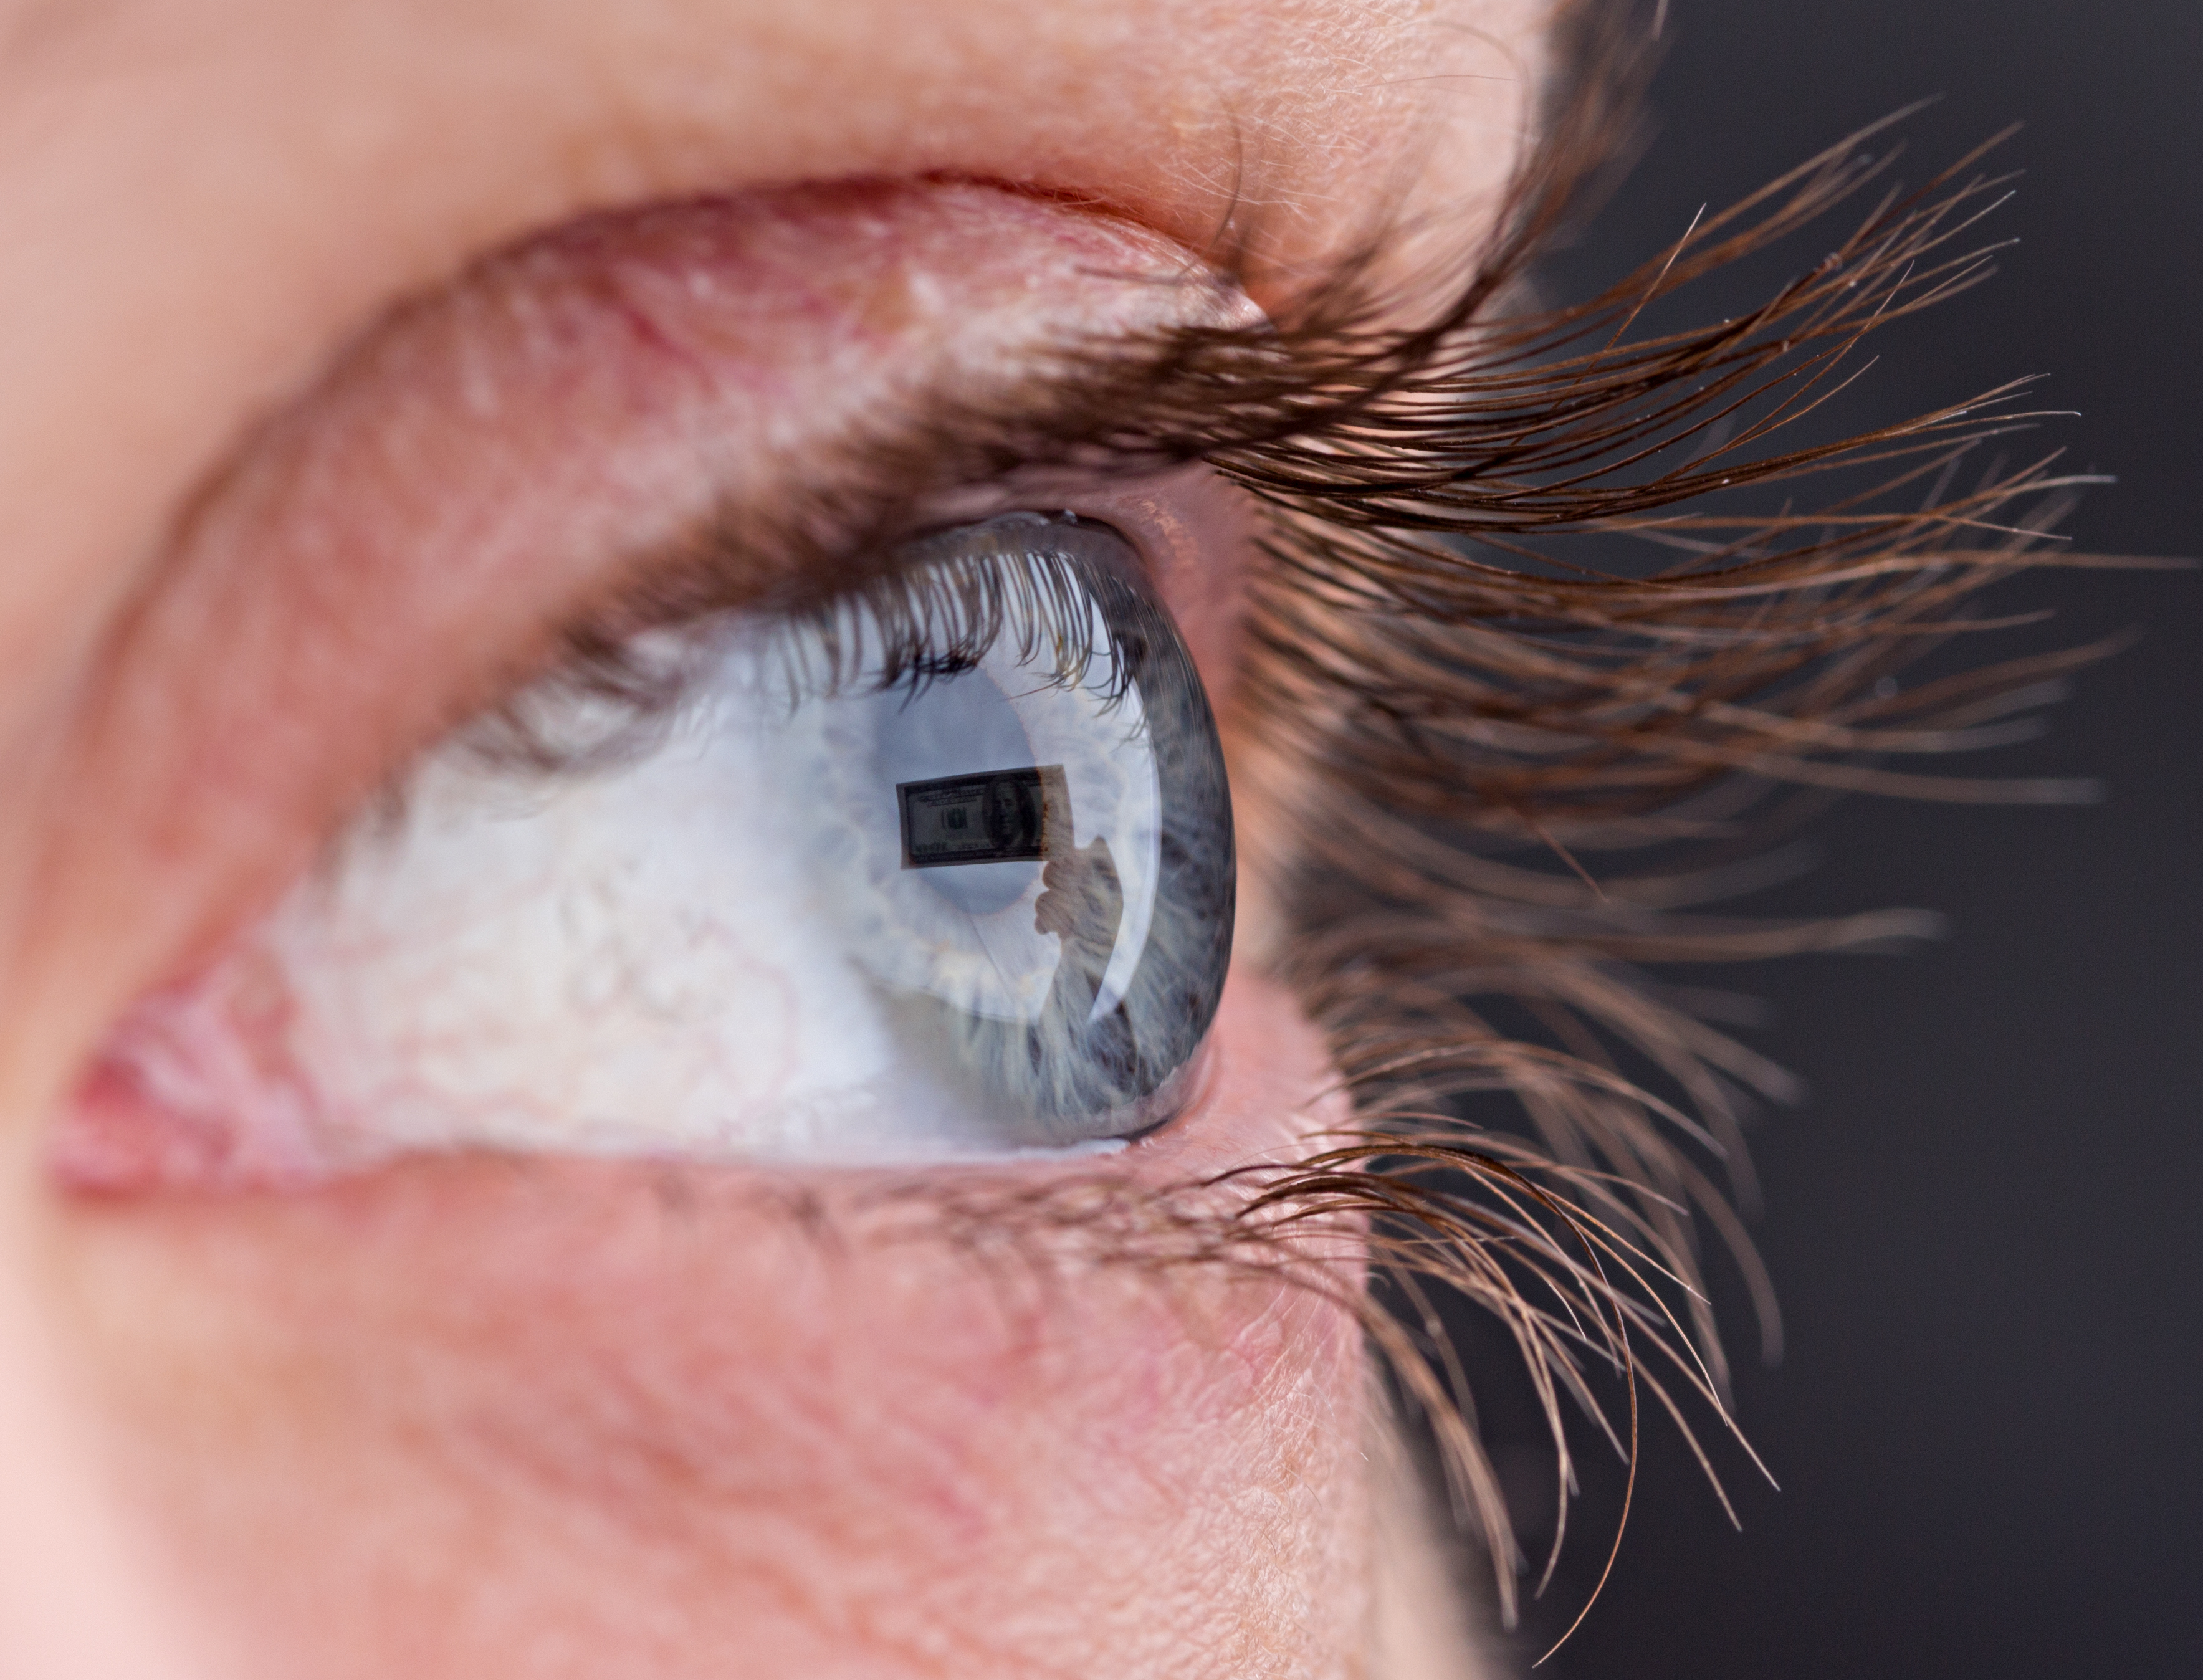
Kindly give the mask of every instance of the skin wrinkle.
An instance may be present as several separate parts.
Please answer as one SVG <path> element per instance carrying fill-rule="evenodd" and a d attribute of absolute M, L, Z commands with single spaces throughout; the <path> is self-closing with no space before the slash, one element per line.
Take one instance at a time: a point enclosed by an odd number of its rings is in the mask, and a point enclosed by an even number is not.
<path fill-rule="evenodd" d="M 1037 1356 L 986 1313 L 1003 1271 L 954 1241 L 848 1255 L 864 1282 L 823 1341 L 811 1271 L 740 1276 L 815 1240 L 794 1225 L 733 1219 L 698 1174 L 674 1197 L 711 1251 L 668 1271 L 664 1183 L 582 1170 L 519 1219 L 497 1164 L 436 1161 L 302 1199 L 59 1205 L 44 1196 L 34 1152 L 46 1111 L 103 1022 L 204 917 L 208 836 L 125 774 L 93 798 L 80 728 L 115 696 L 117 624 L 169 610 L 179 669 L 207 689 L 283 651 L 281 617 L 240 642 L 238 594 L 180 603 L 168 565 L 179 510 L 269 415 L 313 385 L 359 326 L 520 234 L 607 206 L 876 174 L 1008 181 L 1130 215 L 1174 264 L 1214 248 L 1273 299 L 1393 220 L 1461 245 L 1511 164 L 1527 87 L 1426 82 L 1433 64 L 1492 65 L 1488 41 L 1439 25 L 1473 17 L 1497 38 L 1527 37 L 1540 7 L 1146 3 L 1111 9 L 960 0 L 916 31 L 883 0 L 783 9 L 738 1 L 133 5 L 0 13 L 0 209 L 12 233 L 0 309 L 0 765 L 16 793 L 0 811 L 1 1238 L 65 1369 L 0 1347 L 0 1417 L 21 1393 L 51 1414 L 5 1441 L 58 1469 L 46 1500 L 0 1516 L 0 1667 L 49 1642 L 34 1672 L 171 1680 L 203 1634 L 223 1674 L 691 1673 L 717 1653 L 773 1673 L 1312 1676 L 1361 1673 L 1367 1576 L 1359 1343 L 1342 1316 L 1272 1282 L 1090 1268 L 1063 1231 L 1030 1235 L 1059 1291 Z M 1108 1169 L 1153 1188 L 1294 1148 L 1326 1072 L 1313 1034 L 1279 994 L 1241 975 L 1226 999 L 1221 1088 L 1202 1124 Z M 347 788 L 402 728 L 354 693 L 333 653 L 320 711 L 266 696 L 227 747 L 237 789 L 285 728 L 325 793 Z M 433 498 L 458 459 L 404 432 L 381 465 L 389 508 Z M 240 804 L 215 849 L 303 857 L 314 824 Z M 864 332 L 920 336 L 956 304 L 877 291 Z M 485 430 L 528 410 L 463 366 L 452 406 Z M 324 516 L 310 600 L 340 601 L 348 520 Z M 511 671 L 455 634 L 438 681 L 491 692 Z M 424 658 L 432 651 L 365 618 L 346 657 Z M 971 309 L 977 344 L 1020 319 L 1000 299 Z M 165 1630 L 136 1650 L 86 1643 L 138 1626 Z M 47 1507 L 121 1536 L 68 1541 Z"/>

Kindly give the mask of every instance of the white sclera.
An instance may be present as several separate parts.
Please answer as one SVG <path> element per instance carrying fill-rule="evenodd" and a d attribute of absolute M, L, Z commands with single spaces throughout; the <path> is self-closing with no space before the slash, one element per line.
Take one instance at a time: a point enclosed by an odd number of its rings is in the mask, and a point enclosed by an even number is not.
<path fill-rule="evenodd" d="M 823 692 L 790 691 L 786 625 L 740 626 L 661 742 L 606 767 L 546 775 L 447 750 L 417 771 L 398 821 L 352 836 L 329 869 L 295 891 L 230 961 L 239 973 L 275 970 L 287 994 L 282 1058 L 298 1074 L 316 1147 L 340 1163 L 423 1149 L 484 1147 L 535 1152 L 877 1162 L 995 1153 L 1063 1138 L 1061 1122 L 1037 1126 L 956 1061 L 954 1035 L 931 1045 L 901 999 L 922 994 L 970 1018 L 1031 1024 L 1051 1006 L 1065 941 L 1035 927 L 1045 875 L 1039 861 L 907 869 L 902 860 L 898 783 L 1060 765 L 1077 848 L 1104 842 L 1120 900 L 1107 965 L 1072 995 L 1081 1029 L 1122 999 L 1149 945 L 1161 875 L 1162 793 L 1139 687 L 1119 679 L 1101 609 L 1089 603 L 1084 651 L 1044 638 L 1028 664 L 1007 632 L 971 668 L 883 687 L 876 663 Z M 202 1049 L 166 1041 L 151 1017 L 128 1041 L 145 1086 L 244 1113 L 252 1093 L 223 1090 Z"/>

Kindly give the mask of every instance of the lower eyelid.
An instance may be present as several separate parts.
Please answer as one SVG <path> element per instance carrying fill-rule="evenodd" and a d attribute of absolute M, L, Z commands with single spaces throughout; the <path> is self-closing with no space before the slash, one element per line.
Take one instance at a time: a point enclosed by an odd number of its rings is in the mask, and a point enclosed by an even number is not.
<path fill-rule="evenodd" d="M 744 1194 L 807 1182 L 961 1189 L 989 1185 L 1013 1194 L 1019 1185 L 1096 1174 L 1153 1190 L 1176 1190 L 1253 1163 L 1288 1161 L 1346 1119 L 1346 1102 L 1328 1076 L 1321 1050 L 1286 993 L 1262 980 L 1234 973 L 1212 1037 L 1197 1055 L 1179 1122 L 1130 1143 L 1113 1140 L 963 1158 L 948 1168 L 844 1167 L 821 1170 L 605 1161 L 599 1170 L 569 1158 L 571 1168 L 614 1182 L 655 1182 L 679 1200 L 692 1194 L 676 1187 L 718 1184 Z M 97 1068 L 62 1113 L 50 1146 L 49 1165 L 62 1188 L 97 1198 L 166 1194 L 307 1193 L 357 1173 L 322 1157 L 278 1085 L 258 1088 L 269 1109 L 228 1117 L 204 1110 L 196 1123 L 184 1124 L 137 1080 Z M 233 1023 L 211 1018 L 221 1002 L 184 996 L 171 1000 L 171 1031 L 221 1036 L 222 1057 L 253 1050 L 233 1042 Z M 403 1168 L 402 1154 L 374 1170 L 376 1177 Z M 531 1170 L 526 1157 L 509 1156 L 505 1171 Z M 445 1158 L 494 1160 L 496 1155 L 460 1151 Z"/>
<path fill-rule="evenodd" d="M 1281 993 L 1242 981 L 1219 1029 L 1229 1067 L 1208 1124 L 1105 1160 L 923 1176 L 464 1157 L 400 1162 L 373 1176 L 298 1195 L 77 1202 L 63 1238 L 114 1407 L 172 1451 L 142 1453 L 133 1472 L 195 1519 L 180 1567 L 213 1596 L 248 1583 L 254 1629 L 295 1618 L 340 1649 L 380 1649 L 376 1630 L 332 1624 L 369 1582 L 375 1612 L 447 1630 L 451 1582 L 475 1578 L 493 1543 L 499 1581 L 529 1612 L 510 1638 L 554 1636 L 565 1617 L 606 1612 L 643 1649 L 653 1583 L 707 1571 L 713 1589 L 679 1623 L 690 1640 L 758 1636 L 794 1559 L 848 1546 L 828 1584 L 878 1610 L 907 1610 L 945 1573 L 1005 1588 L 1004 1624 L 1114 1580 L 1262 1581 L 1270 1544 L 1332 1535 L 1325 1490 L 1347 1485 L 1364 1444 L 1353 1417 L 1367 1381 L 1352 1317 L 1268 1279 L 1172 1264 L 1157 1243 L 1203 1205 L 1178 1188 L 1249 1159 L 1292 1152 L 1299 1131 L 1341 1116 L 1303 1106 L 1323 1077 L 1320 1044 Z M 328 1525 L 327 1503 L 298 1497 L 302 1449 L 318 1477 L 371 1478 L 384 1523 Z M 1068 1520 L 1083 1538 L 1063 1559 L 1075 1577 L 1037 1576 L 1030 1536 Z M 1251 1471 L 1276 1486 L 1253 1533 L 1232 1491 Z M 239 1392 L 282 1395 L 282 1426 L 236 1401 Z"/>

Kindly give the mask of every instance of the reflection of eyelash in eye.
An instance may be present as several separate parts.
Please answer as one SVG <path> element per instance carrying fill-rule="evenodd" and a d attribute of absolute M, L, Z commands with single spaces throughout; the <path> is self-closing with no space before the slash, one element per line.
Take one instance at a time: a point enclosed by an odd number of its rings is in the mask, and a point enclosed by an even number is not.
<path fill-rule="evenodd" d="M 1719 1407 L 1726 1378 L 1702 1288 L 1691 1210 L 1704 1214 L 1747 1271 L 1772 1343 L 1772 1303 L 1728 1200 L 1676 1131 L 1714 1144 L 1739 1200 L 1751 1200 L 1739 1124 L 1749 1094 L 1781 1096 L 1784 1079 L 1679 997 L 1655 993 L 1630 965 L 1874 947 L 1920 930 L 1902 914 L 1770 926 L 1679 914 L 1738 881 L 1720 869 L 1592 882 L 1580 858 L 1727 835 L 1769 787 L 1870 790 L 1945 799 L 2071 798 L 2070 784 L 1977 782 L 1889 769 L 1880 761 L 1989 744 L 2096 648 L 2013 661 L 1899 687 L 1897 675 L 1961 631 L 1981 587 L 2047 559 L 2041 545 L 2070 480 L 2036 463 L 1950 493 L 1968 451 L 2023 416 L 1999 414 L 2017 387 L 1835 444 L 1775 449 L 1768 440 L 1842 386 L 1843 359 L 1866 330 L 1952 295 L 1987 272 L 1959 242 L 1998 186 L 1955 170 L 1875 206 L 1827 257 L 1752 314 L 1702 330 L 1631 334 L 1647 309 L 1833 210 L 1880 175 L 1854 136 L 1686 234 L 1657 260 L 1583 305 L 1491 318 L 1608 150 L 1635 71 L 1615 40 L 1596 41 L 1469 283 L 1426 326 L 1394 331 L 1373 256 L 1264 327 L 1189 329 L 1146 344 L 1066 349 L 1025 410 L 963 415 L 904 447 L 865 451 L 866 487 L 847 504 L 800 508 L 772 533 L 721 532 L 571 635 L 566 681 L 643 702 L 664 674 L 629 658 L 635 630 L 759 602 L 726 548 L 817 557 L 778 571 L 901 600 L 889 541 L 927 492 L 1042 463 L 1142 467 L 1201 458 L 1251 492 L 1274 516 L 1237 703 L 1273 756 L 1313 776 L 1292 800 L 1256 782 L 1299 916 L 1286 968 L 1361 1099 L 1361 1134 L 1315 1161 L 1241 1175 L 1258 1193 L 1225 1221 L 1084 1185 L 955 1211 L 973 1231 L 1075 1220 L 1127 1262 L 1258 1267 L 1336 1290 L 1286 1238 L 1334 1228 L 1391 1271 L 1405 1314 L 1349 1301 L 1436 1429 L 1462 1501 L 1479 1512 L 1507 1614 L 1517 1561 L 1492 1473 L 1462 1419 L 1427 1288 L 1450 1289 L 1500 1317 L 1544 1394 L 1566 1490 L 1562 1395 L 1598 1413 L 1586 1371 L 1602 1362 L 1628 1376 L 1631 1446 L 1639 1387 L 1683 1421 L 1671 1388 Z M 1730 513 L 1725 494 L 1845 470 L 1869 476 L 1813 513 Z M 1462 1099 L 1509 1092 L 1531 1119 L 1538 1146 L 1468 1124 Z M 1490 852 L 1542 847 L 1583 877 L 1515 866 Z M 1599 570 L 1555 554 L 1562 538 L 1598 544 Z M 1631 565 L 1612 551 L 1633 538 L 1654 560 Z"/>
<path fill-rule="evenodd" d="M 977 669 L 992 650 L 1013 653 L 1017 668 L 1054 687 L 1084 687 L 1109 713 L 1125 698 L 1150 649 L 1170 639 L 1147 628 L 1152 610 L 1142 594 L 1045 534 L 1056 522 L 1023 513 L 956 528 L 949 543 L 913 542 L 899 550 L 899 563 L 836 594 L 764 616 L 776 698 L 788 704 L 864 687 L 919 698 L 933 682 Z M 592 622 L 569 630 L 567 656 L 546 676 L 467 725 L 455 744 L 475 762 L 545 774 L 602 770 L 655 747 L 672 718 L 703 684 L 720 648 L 712 617 L 690 625 L 693 606 L 671 609 L 669 636 Z M 403 804 L 403 788 L 391 789 L 391 815 Z M 744 628 L 759 634 L 756 614 Z"/>
<path fill-rule="evenodd" d="M 991 649 L 1013 650 L 1018 667 L 1047 672 L 1050 681 L 1066 687 L 1084 686 L 1095 675 L 1096 592 L 1107 583 L 1039 535 L 1049 522 L 1028 514 L 964 529 L 954 545 L 932 555 L 921 542 L 906 566 L 881 575 L 788 621 L 791 631 L 811 630 L 782 638 L 791 651 L 790 685 L 804 693 L 836 692 L 863 678 L 882 688 L 918 692 L 935 677 L 977 668 Z M 1131 660 L 1110 658 L 1100 679 L 1120 696 Z M 821 650 L 824 668 L 814 670 L 801 660 L 806 645 Z"/>

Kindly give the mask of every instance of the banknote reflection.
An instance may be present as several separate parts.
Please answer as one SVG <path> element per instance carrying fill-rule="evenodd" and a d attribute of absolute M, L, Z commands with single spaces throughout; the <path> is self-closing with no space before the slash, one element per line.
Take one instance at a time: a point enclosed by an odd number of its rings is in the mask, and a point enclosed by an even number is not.
<path fill-rule="evenodd" d="M 1093 1025 L 1107 973 L 1124 926 L 1124 885 L 1106 838 L 1097 835 L 1085 848 L 1076 847 L 1068 781 L 1061 764 L 1018 768 L 896 785 L 906 869 L 1047 859 L 1033 912 L 1034 932 L 1059 939 L 1060 952 L 1042 1014 L 1060 1029 L 1082 1029 Z"/>

